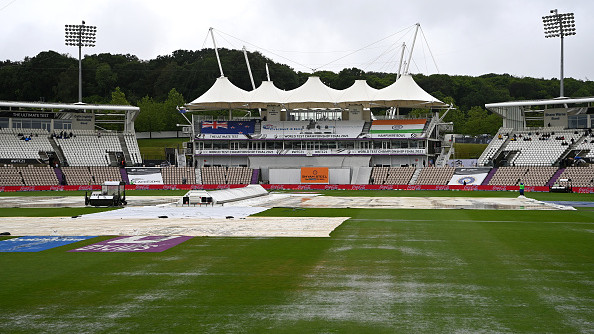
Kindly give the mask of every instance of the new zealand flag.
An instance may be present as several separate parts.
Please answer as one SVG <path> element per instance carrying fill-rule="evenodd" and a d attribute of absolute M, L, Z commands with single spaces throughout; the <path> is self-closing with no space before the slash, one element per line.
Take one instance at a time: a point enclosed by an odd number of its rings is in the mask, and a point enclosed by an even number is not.
<path fill-rule="evenodd" d="M 255 127 L 255 121 L 203 121 L 201 125 L 201 133 L 206 134 L 253 134 Z"/>

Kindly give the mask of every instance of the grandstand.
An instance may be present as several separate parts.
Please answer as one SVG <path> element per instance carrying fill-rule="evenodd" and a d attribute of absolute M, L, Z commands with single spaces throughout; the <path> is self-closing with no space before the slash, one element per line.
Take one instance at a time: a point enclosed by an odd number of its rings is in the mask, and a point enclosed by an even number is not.
<path fill-rule="evenodd" d="M 594 187 L 594 169 L 590 163 L 594 157 L 594 134 L 592 130 L 592 98 L 491 104 L 486 107 L 504 117 L 504 124 L 475 163 L 481 171 L 472 171 L 449 162 L 451 143 L 445 140 L 443 133 L 451 129 L 451 125 L 443 122 L 443 114 L 429 112 L 426 118 L 411 118 L 397 110 L 380 117 L 371 113 L 370 105 L 399 108 L 421 107 L 425 104 L 435 107 L 444 106 L 420 93 L 418 87 L 408 75 L 403 82 L 426 98 L 400 97 L 405 103 L 399 106 L 383 92 L 374 99 L 372 90 L 368 91 L 369 101 L 343 102 L 348 99 L 346 92 L 356 93 L 355 88 L 337 92 L 326 90 L 320 80 L 313 80 L 307 84 L 327 93 L 324 97 L 309 97 L 302 91 L 279 93 L 278 99 L 296 99 L 282 102 L 268 100 L 260 90 L 261 101 L 242 95 L 247 102 L 225 102 L 228 106 L 261 107 L 260 116 L 228 119 L 215 119 L 194 113 L 191 121 L 192 141 L 184 145 L 186 160 L 178 161 L 180 166 L 144 168 L 133 125 L 137 108 L 128 106 L 116 107 L 128 110 L 120 130 L 107 130 L 98 125 L 102 121 L 92 112 L 115 106 L 83 106 L 91 112 L 80 112 L 81 105 L 19 104 L 0 101 L 0 186 L 97 185 L 109 180 L 129 182 L 129 167 L 137 167 L 134 184 L 227 185 L 252 184 L 307 184 L 312 178 L 303 178 L 306 171 L 320 172 L 322 184 L 439 186 L 461 184 L 492 186 L 517 186 L 521 182 L 528 186 L 541 187 L 550 186 L 560 179 L 570 179 L 574 187 Z M 189 109 L 199 110 L 211 104 L 220 108 L 223 97 L 211 97 L 211 103 L 202 97 L 187 105 Z M 542 124 L 537 127 L 527 127 L 525 116 L 528 112 L 540 113 Z M 362 82 L 356 82 L 357 89 L 367 86 Z M 276 89 L 269 82 L 267 90 Z M 544 106 L 540 111 L 534 106 Z"/>

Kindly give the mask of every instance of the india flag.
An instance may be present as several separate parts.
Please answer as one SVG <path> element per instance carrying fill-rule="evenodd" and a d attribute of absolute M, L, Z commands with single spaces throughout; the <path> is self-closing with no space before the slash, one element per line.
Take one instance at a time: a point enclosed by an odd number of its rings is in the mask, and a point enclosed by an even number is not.
<path fill-rule="evenodd" d="M 372 134 L 395 133 L 422 133 L 426 123 L 426 119 L 400 119 L 398 120 L 374 120 L 371 125 L 370 132 Z"/>

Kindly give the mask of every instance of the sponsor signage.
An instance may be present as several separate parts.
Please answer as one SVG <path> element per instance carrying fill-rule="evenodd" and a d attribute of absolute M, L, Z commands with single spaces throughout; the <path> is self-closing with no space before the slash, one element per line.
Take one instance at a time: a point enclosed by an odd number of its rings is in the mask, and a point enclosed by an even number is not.
<path fill-rule="evenodd" d="M 333 150 L 329 149 L 325 150 L 196 150 L 195 155 L 421 155 L 425 154 L 425 149 L 402 149 L 362 149 L 340 150 Z"/>
<path fill-rule="evenodd" d="M 245 140 L 249 138 L 245 135 L 241 134 L 215 134 L 205 133 L 207 134 L 202 134 L 197 137 L 196 139 L 200 140 L 201 139 L 215 139 L 234 140 Z"/>
<path fill-rule="evenodd" d="M 486 167 L 484 168 L 456 168 L 454 174 L 448 184 L 449 185 L 480 185 L 484 180 L 492 168 Z"/>
<path fill-rule="evenodd" d="M 150 167 L 146 168 L 125 168 L 128 175 L 129 181 L 132 184 L 163 184 L 163 181 L 160 168 L 156 167 Z"/>
<path fill-rule="evenodd" d="M 201 133 L 206 134 L 251 134 L 255 132 L 255 121 L 203 121 L 201 124 Z"/>
<path fill-rule="evenodd" d="M 418 186 L 400 185 L 361 185 L 337 184 L 331 189 L 350 190 L 454 190 L 502 191 L 519 191 L 519 186 L 481 185 L 422 185 Z M 211 190 L 241 188 L 246 186 L 243 184 L 181 184 L 173 185 L 151 184 L 145 185 L 126 185 L 126 190 L 153 190 L 174 189 L 187 190 L 200 189 Z M 68 185 L 64 186 L 30 186 L 26 187 L 18 186 L 0 186 L 0 192 L 31 191 L 65 191 L 88 190 L 97 190 L 102 189 L 100 185 Z M 262 184 L 264 188 L 270 190 L 291 190 L 298 189 L 302 185 L 286 184 Z M 577 193 L 594 193 L 594 187 L 572 187 L 573 191 Z M 540 186 L 530 187 L 526 186 L 525 191 L 546 192 L 550 191 L 548 186 Z M 318 189 L 323 190 L 326 185 L 320 185 L 312 184 L 311 189 Z"/>
<path fill-rule="evenodd" d="M 37 159 L 0 159 L 0 164 L 38 164 L 42 163 L 42 161 Z"/>
<path fill-rule="evenodd" d="M 13 238 L 0 241 L 0 252 L 37 252 L 85 240 L 96 237 L 94 236 L 25 236 L 17 238 Z"/>
<path fill-rule="evenodd" d="M 0 112 L 0 117 L 24 118 L 50 119 L 56 118 L 57 113 L 51 112 L 23 112 L 15 111 L 11 112 L 5 111 L 4 112 Z"/>
<path fill-rule="evenodd" d="M 426 119 L 401 119 L 397 120 L 375 120 L 373 121 L 369 132 L 372 138 L 419 138 L 423 137 L 423 130 L 426 123 Z"/>
<path fill-rule="evenodd" d="M 301 184 L 329 184 L 329 167 L 301 167 Z"/>
<path fill-rule="evenodd" d="M 70 250 L 70 252 L 161 252 L 179 244 L 192 238 L 191 236 L 124 236 L 111 239 L 76 249 Z"/>

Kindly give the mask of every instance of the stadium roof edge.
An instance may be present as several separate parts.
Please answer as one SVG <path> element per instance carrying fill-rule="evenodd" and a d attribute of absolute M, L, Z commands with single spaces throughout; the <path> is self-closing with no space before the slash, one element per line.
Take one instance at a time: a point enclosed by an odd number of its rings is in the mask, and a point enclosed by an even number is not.
<path fill-rule="evenodd" d="M 57 103 L 35 102 L 4 101 L 0 101 L 0 107 L 25 108 L 59 109 L 80 110 L 100 110 L 123 111 L 140 111 L 139 107 L 128 105 L 101 105 L 95 104 L 73 103 Z"/>
<path fill-rule="evenodd" d="M 594 97 L 583 97 L 581 98 L 562 98 L 539 100 L 533 100 L 515 101 L 495 103 L 485 104 L 486 109 L 496 108 L 517 107 L 526 106 L 549 105 L 577 104 L 578 103 L 594 103 Z"/>

